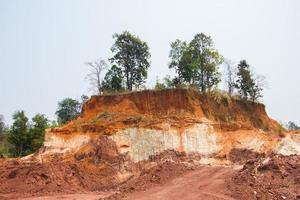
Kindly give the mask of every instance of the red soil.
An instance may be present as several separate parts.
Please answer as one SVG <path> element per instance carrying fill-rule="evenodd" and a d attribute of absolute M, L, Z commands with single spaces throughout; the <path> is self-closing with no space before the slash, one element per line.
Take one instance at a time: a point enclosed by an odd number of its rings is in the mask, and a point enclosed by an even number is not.
<path fill-rule="evenodd" d="M 65 198 L 75 198 L 86 192 L 94 199 L 94 191 L 108 191 L 114 193 L 108 198 L 115 199 L 125 198 L 134 199 L 149 199 L 149 195 L 153 199 L 232 199 L 231 196 L 242 197 L 239 192 L 246 188 L 251 192 L 259 186 L 254 182 L 254 188 L 247 185 L 250 178 L 246 172 L 241 172 L 234 177 L 242 177 L 240 184 L 236 178 L 231 179 L 234 170 L 230 168 L 218 167 L 198 167 L 195 161 L 200 159 L 176 152 L 166 152 L 161 155 L 139 163 L 133 163 L 127 155 L 120 155 L 115 144 L 105 136 L 115 134 L 118 130 L 130 127 L 143 127 L 159 129 L 163 129 L 163 123 L 168 122 L 174 128 L 182 129 L 208 118 L 218 131 L 254 130 L 262 129 L 274 132 L 280 128 L 279 124 L 268 117 L 265 111 L 264 105 L 221 97 L 220 98 L 204 95 L 194 90 L 176 89 L 160 91 L 144 91 L 119 95 L 103 96 L 94 96 L 84 105 L 81 115 L 75 120 L 62 127 L 52 129 L 50 134 L 56 134 L 64 138 L 71 138 L 77 134 L 90 134 L 95 136 L 94 140 L 83 147 L 73 154 L 53 154 L 43 161 L 39 160 L 39 153 L 43 152 L 43 148 L 33 156 L 31 160 L 13 159 L 0 162 L 0 198 L 16 198 L 36 196 L 42 196 L 46 199 L 51 199 L 55 195 L 76 194 Z M 242 164 L 253 158 L 260 156 L 248 152 L 245 158 L 245 153 L 233 152 L 230 159 L 235 162 Z M 272 180 L 272 169 L 267 177 L 265 181 Z M 226 183 L 230 186 L 232 192 L 228 192 Z M 298 185 L 287 185 L 297 189 Z M 231 185 L 235 183 L 239 184 L 235 188 Z M 286 172 L 295 175 L 295 171 Z M 289 163 L 293 166 L 299 163 Z M 297 193 L 291 193 L 293 198 Z M 244 198 L 251 197 L 250 194 Z M 104 197 L 108 193 L 103 193 Z"/>

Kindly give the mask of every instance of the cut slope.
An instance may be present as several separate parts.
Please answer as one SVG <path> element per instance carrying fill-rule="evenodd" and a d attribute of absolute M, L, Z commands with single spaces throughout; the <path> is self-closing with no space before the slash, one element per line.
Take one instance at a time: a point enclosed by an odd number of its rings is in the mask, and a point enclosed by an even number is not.
<path fill-rule="evenodd" d="M 182 89 L 167 89 L 169 90 L 155 91 L 143 91 L 117 95 L 99 96 L 94 96 L 84 104 L 80 117 L 73 123 L 78 123 L 91 121 L 95 124 L 97 124 L 97 118 L 101 117 L 101 114 L 113 115 L 119 117 L 123 115 L 130 116 L 143 116 L 143 118 L 157 117 L 161 119 L 165 117 L 169 117 L 192 118 L 200 120 L 202 118 L 206 118 L 214 122 L 221 124 L 221 128 L 225 128 L 238 129 L 243 128 L 250 129 L 254 128 L 273 131 L 280 129 L 280 125 L 275 121 L 269 118 L 265 111 L 265 107 L 263 104 L 227 98 L 222 96 L 217 98 L 213 96 L 201 94 L 200 92 L 194 90 Z"/>
<path fill-rule="evenodd" d="M 7 193 L 31 193 L 38 194 L 46 192 L 54 192 L 90 191 L 114 188 L 127 181 L 136 179 L 147 169 L 155 167 L 161 162 L 178 162 L 180 166 L 199 165 L 199 159 L 205 157 L 200 163 L 208 162 L 231 164 L 227 157 L 234 148 L 249 149 L 261 153 L 270 153 L 276 149 L 282 149 L 285 153 L 296 152 L 297 148 L 292 151 L 286 151 L 286 143 L 281 138 L 274 134 L 280 127 L 278 123 L 268 117 L 262 104 L 241 101 L 224 97 L 218 98 L 202 94 L 193 90 L 177 89 L 158 91 L 143 91 L 117 95 L 103 96 L 95 96 L 86 102 L 79 117 L 64 126 L 47 130 L 44 144 L 42 148 L 34 154 L 21 159 L 9 160 L 0 163 L 0 191 Z M 173 156 L 163 157 L 159 160 L 151 160 L 153 156 L 162 155 L 169 151 L 174 152 Z M 185 154 L 185 159 L 177 160 L 178 154 Z"/>

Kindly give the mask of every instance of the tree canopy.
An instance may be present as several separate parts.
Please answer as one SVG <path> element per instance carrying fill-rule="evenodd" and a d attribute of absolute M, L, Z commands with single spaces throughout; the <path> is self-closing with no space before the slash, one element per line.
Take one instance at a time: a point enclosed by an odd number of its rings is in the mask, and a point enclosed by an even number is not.
<path fill-rule="evenodd" d="M 39 149 L 42 145 L 44 141 L 45 131 L 46 128 L 48 128 L 49 124 L 48 125 L 49 120 L 47 118 L 44 114 L 36 114 L 32 119 L 32 123 L 29 128 L 31 144 L 31 152 L 34 152 Z"/>
<path fill-rule="evenodd" d="M 235 86 L 238 90 L 239 93 L 243 99 L 249 99 L 254 102 L 254 101 L 258 100 L 258 98 L 262 97 L 261 91 L 263 90 L 262 85 L 261 87 L 255 78 L 253 73 L 251 73 L 250 66 L 247 62 L 246 60 L 241 60 L 239 64 L 238 63 L 237 74 L 237 78 Z"/>
<path fill-rule="evenodd" d="M 108 71 L 105 76 L 102 84 L 105 91 L 111 91 L 115 92 L 122 91 L 124 90 L 123 77 L 122 71 L 121 68 L 120 68 L 115 65 L 113 65 Z"/>
<path fill-rule="evenodd" d="M 74 99 L 70 98 L 66 98 L 59 102 L 58 103 L 58 108 L 56 112 L 58 124 L 64 124 L 74 119 L 80 114 L 81 110 L 81 106 L 80 102 Z"/>
<path fill-rule="evenodd" d="M 116 34 L 112 37 L 116 40 L 115 41 L 111 49 L 113 56 L 110 60 L 118 68 L 122 71 L 123 76 L 125 79 L 126 89 L 130 91 L 134 88 L 133 87 L 137 88 L 144 84 L 147 77 L 147 71 L 151 63 L 147 60 L 151 57 L 150 56 L 149 48 L 146 42 L 142 41 L 138 36 L 133 35 L 127 31 L 125 31 L 120 34 Z"/>
<path fill-rule="evenodd" d="M 14 147 L 12 154 L 16 156 L 21 156 L 26 155 L 30 153 L 31 146 L 31 140 L 30 142 L 31 135 L 28 130 L 28 119 L 25 115 L 25 111 L 18 111 L 13 115 L 13 119 L 14 121 L 9 131 L 8 138 L 8 140 Z"/>
<path fill-rule="evenodd" d="M 169 56 L 171 59 L 169 66 L 169 68 L 174 68 L 177 74 L 177 78 L 180 83 L 186 83 L 190 85 L 197 86 L 203 92 L 209 91 L 221 81 L 221 75 L 218 70 L 218 66 L 223 62 L 223 57 L 215 50 L 213 45 L 213 41 L 211 37 L 204 34 L 205 33 L 201 33 L 195 35 L 191 42 L 188 44 L 184 41 L 177 40 L 171 44 L 171 48 Z"/>

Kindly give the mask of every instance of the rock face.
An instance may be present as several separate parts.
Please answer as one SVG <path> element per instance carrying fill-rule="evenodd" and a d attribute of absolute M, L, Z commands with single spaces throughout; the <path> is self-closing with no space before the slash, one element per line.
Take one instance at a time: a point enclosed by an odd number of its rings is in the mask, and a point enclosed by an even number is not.
<path fill-rule="evenodd" d="M 138 162 L 138 161 L 147 160 L 151 156 L 156 155 L 168 150 L 174 150 L 179 152 L 194 153 L 198 153 L 202 155 L 209 155 L 218 152 L 221 148 L 217 143 L 217 135 L 209 132 L 210 126 L 203 124 L 195 124 L 195 125 L 180 132 L 178 130 L 174 129 L 164 131 L 162 130 L 145 129 L 131 128 L 120 131 L 113 135 L 108 137 L 115 141 L 121 153 L 129 153 L 129 154 L 133 161 Z"/>

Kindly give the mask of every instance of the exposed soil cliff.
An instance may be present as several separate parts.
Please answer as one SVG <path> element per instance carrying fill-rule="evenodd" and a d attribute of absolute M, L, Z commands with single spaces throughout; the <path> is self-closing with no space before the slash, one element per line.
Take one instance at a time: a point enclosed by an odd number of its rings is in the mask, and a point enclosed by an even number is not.
<path fill-rule="evenodd" d="M 10 194 L 9 198 L 21 196 L 60 192 L 117 190 L 123 192 L 127 192 L 137 180 L 144 181 L 147 186 L 153 179 L 146 175 L 155 169 L 164 169 L 154 176 L 162 177 L 166 173 L 166 177 L 172 177 L 181 172 L 189 171 L 203 164 L 223 165 L 242 164 L 253 158 L 259 158 L 278 153 L 286 155 L 300 154 L 300 140 L 298 135 L 284 131 L 277 122 L 269 118 L 263 104 L 242 101 L 214 95 L 205 95 L 193 90 L 177 89 L 158 91 L 143 91 L 117 95 L 101 96 L 94 96 L 86 102 L 79 117 L 64 126 L 47 130 L 43 147 L 35 154 L 19 159 L 0 161 L 0 196 Z M 177 173 L 166 172 L 167 165 Z M 117 199 L 120 195 L 115 195 Z"/>

